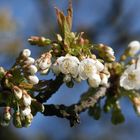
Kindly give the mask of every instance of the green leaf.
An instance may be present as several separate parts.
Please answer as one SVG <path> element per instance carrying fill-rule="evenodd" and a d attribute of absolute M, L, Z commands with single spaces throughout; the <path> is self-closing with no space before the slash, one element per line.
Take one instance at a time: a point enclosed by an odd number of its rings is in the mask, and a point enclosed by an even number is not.
<path fill-rule="evenodd" d="M 111 122 L 115 125 L 122 123 L 126 120 L 125 119 L 123 115 L 120 110 L 113 110 L 111 120 Z"/>
<path fill-rule="evenodd" d="M 89 107 L 88 114 L 96 120 L 99 120 L 101 116 L 101 108 L 99 103 L 95 104 L 95 106 L 90 108 Z"/>

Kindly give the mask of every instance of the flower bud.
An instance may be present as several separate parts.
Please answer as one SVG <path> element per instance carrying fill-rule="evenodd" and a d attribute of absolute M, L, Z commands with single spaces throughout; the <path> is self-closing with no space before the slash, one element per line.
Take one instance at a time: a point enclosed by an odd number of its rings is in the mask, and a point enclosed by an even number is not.
<path fill-rule="evenodd" d="M 20 113 L 19 112 L 15 112 L 13 116 L 13 123 L 15 127 L 20 128 L 22 127 L 22 121 L 21 123 Z"/>
<path fill-rule="evenodd" d="M 77 83 L 80 83 L 82 79 L 81 80 L 80 76 L 79 76 L 74 79 Z"/>
<path fill-rule="evenodd" d="M 57 34 L 57 40 L 61 42 L 63 40 L 60 34 Z"/>
<path fill-rule="evenodd" d="M 25 117 L 25 122 L 24 126 L 27 127 L 29 127 L 30 126 L 33 119 L 33 115 L 31 113 Z"/>
<path fill-rule="evenodd" d="M 28 79 L 30 83 L 34 85 L 38 84 L 39 80 L 37 76 L 33 75 L 34 76 L 29 76 Z"/>
<path fill-rule="evenodd" d="M 10 125 L 9 124 L 10 122 L 5 120 L 1 120 L 0 123 L 0 124 L 2 127 L 6 127 Z"/>
<path fill-rule="evenodd" d="M 136 55 L 140 50 L 140 42 L 138 41 L 133 41 L 129 43 L 128 46 L 129 51 L 129 55 L 132 56 Z"/>
<path fill-rule="evenodd" d="M 4 112 L 4 120 L 6 121 L 10 121 L 11 117 L 11 116 L 10 112 Z"/>
<path fill-rule="evenodd" d="M 102 73 L 100 74 L 101 78 L 101 82 L 100 85 L 105 85 L 103 86 L 107 85 L 108 81 L 108 76 L 106 74 Z"/>
<path fill-rule="evenodd" d="M 28 57 L 24 62 L 24 64 L 29 65 L 34 64 L 35 60 L 34 58 L 30 57 Z"/>
<path fill-rule="evenodd" d="M 59 75 L 60 73 L 60 71 L 58 63 L 54 63 L 51 68 L 53 72 L 55 75 Z"/>
<path fill-rule="evenodd" d="M 71 81 L 72 80 L 70 75 L 66 74 L 68 75 L 64 75 L 66 76 L 63 78 L 64 83 L 67 83 Z"/>
<path fill-rule="evenodd" d="M 114 50 L 110 47 L 106 45 L 102 44 L 99 44 L 98 48 L 99 52 L 99 56 L 100 56 L 105 60 L 111 62 L 115 61 Z"/>
<path fill-rule="evenodd" d="M 38 69 L 45 70 L 47 69 L 50 68 L 51 64 L 51 58 L 52 56 L 50 52 L 48 52 L 43 54 L 42 53 L 41 57 L 36 60 L 36 65 L 40 68 Z"/>
<path fill-rule="evenodd" d="M 23 104 L 26 106 L 30 106 L 31 104 L 31 100 L 32 100 L 30 96 L 31 95 L 25 94 L 23 96 Z"/>
<path fill-rule="evenodd" d="M 21 109 L 21 113 L 23 116 L 27 116 L 31 113 L 31 109 L 29 105 L 28 107 L 25 107 L 22 111 Z"/>
<path fill-rule="evenodd" d="M 0 67 L 0 75 L 5 75 L 6 72 L 5 71 L 3 67 Z"/>
<path fill-rule="evenodd" d="M 37 73 L 38 70 L 36 66 L 34 65 L 30 65 L 28 68 L 28 72 L 33 75 L 36 73 Z"/>
<path fill-rule="evenodd" d="M 14 95 L 17 100 L 20 100 L 22 97 L 22 91 L 19 87 L 15 86 L 13 88 Z"/>
<path fill-rule="evenodd" d="M 96 64 L 95 62 L 96 67 L 99 72 L 103 70 L 104 69 L 104 65 L 98 60 L 96 60 Z"/>
<path fill-rule="evenodd" d="M 29 57 L 31 55 L 31 51 L 28 49 L 24 49 L 22 52 L 22 56 L 27 57 Z"/>

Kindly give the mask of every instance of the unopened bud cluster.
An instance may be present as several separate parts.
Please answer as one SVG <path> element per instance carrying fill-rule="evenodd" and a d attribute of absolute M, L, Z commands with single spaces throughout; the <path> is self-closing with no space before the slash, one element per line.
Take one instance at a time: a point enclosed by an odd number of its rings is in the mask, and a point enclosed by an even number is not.
<path fill-rule="evenodd" d="M 21 54 L 20 60 L 19 63 L 22 69 L 25 76 L 29 82 L 29 83 L 34 84 L 32 85 L 38 84 L 39 80 L 37 76 L 34 74 L 36 74 L 38 70 L 34 63 L 35 63 L 35 59 L 31 57 L 30 58 L 31 52 L 29 49 L 24 49 Z"/>

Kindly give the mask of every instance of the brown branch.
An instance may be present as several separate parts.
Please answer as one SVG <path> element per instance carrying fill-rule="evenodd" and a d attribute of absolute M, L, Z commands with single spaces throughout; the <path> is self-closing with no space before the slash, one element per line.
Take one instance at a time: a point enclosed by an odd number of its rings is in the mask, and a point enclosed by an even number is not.
<path fill-rule="evenodd" d="M 45 109 L 46 110 L 42 113 L 46 116 L 55 116 L 68 119 L 70 121 L 70 125 L 73 126 L 78 123 L 80 122 L 79 114 L 89 108 L 94 106 L 98 101 L 100 98 L 104 97 L 107 89 L 107 87 L 100 87 L 98 91 L 94 94 L 94 93 L 85 99 L 81 99 L 77 104 L 74 104 L 70 106 L 60 105 L 52 105 L 54 104 L 48 105 L 44 105 Z M 90 91 L 87 91 L 87 95 L 89 92 Z"/>
<path fill-rule="evenodd" d="M 55 80 L 51 80 L 47 83 L 47 87 L 43 90 L 45 91 L 41 91 L 36 97 L 37 101 L 41 103 L 46 102 L 52 95 L 56 93 L 56 92 L 60 87 L 63 83 L 63 75 L 59 74 L 61 75 L 57 76 Z"/>

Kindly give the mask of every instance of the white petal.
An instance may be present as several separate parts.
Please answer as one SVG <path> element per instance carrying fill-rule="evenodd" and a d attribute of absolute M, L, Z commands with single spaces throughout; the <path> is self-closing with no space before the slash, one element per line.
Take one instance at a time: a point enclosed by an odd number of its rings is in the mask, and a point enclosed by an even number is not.
<path fill-rule="evenodd" d="M 19 100 L 22 98 L 22 91 L 19 87 L 15 86 L 13 88 L 14 94 L 16 99 Z"/>
<path fill-rule="evenodd" d="M 104 65 L 98 60 L 96 60 L 96 64 L 95 62 L 96 67 L 99 72 L 103 70 L 104 69 Z"/>
<path fill-rule="evenodd" d="M 97 74 L 97 69 L 95 65 L 96 61 L 92 59 L 89 58 L 87 59 L 82 60 L 80 64 L 79 65 L 78 69 L 79 75 L 81 78 L 81 79 L 86 80 L 86 79 L 92 77 L 96 72 Z"/>
<path fill-rule="evenodd" d="M 27 107 L 22 110 L 21 111 L 21 112 L 23 116 L 27 116 L 30 115 L 31 111 L 31 108 L 29 107 Z"/>
<path fill-rule="evenodd" d="M 107 85 L 108 81 L 108 76 L 106 74 L 102 74 L 101 82 L 100 85 Z"/>
<path fill-rule="evenodd" d="M 34 76 L 29 76 L 28 78 L 30 83 L 33 84 L 33 85 L 38 84 L 39 80 L 37 76 L 33 75 Z"/>
<path fill-rule="evenodd" d="M 34 64 L 35 60 L 34 58 L 30 57 L 29 57 L 23 62 L 28 65 Z"/>
<path fill-rule="evenodd" d="M 30 106 L 31 104 L 31 98 L 28 94 L 24 94 L 23 97 L 23 104 L 26 106 Z"/>
<path fill-rule="evenodd" d="M 36 73 L 37 73 L 38 70 L 36 66 L 35 65 L 31 65 L 28 67 L 28 71 L 33 75 Z"/>
<path fill-rule="evenodd" d="M 54 74 L 58 75 L 60 72 L 59 65 L 56 63 L 54 63 L 51 68 Z"/>
<path fill-rule="evenodd" d="M 88 80 L 88 82 L 90 86 L 95 88 L 99 86 L 101 82 L 101 79 L 99 75 L 97 74 L 95 74 L 93 78 L 92 76 L 92 80 L 90 77 Z"/>

